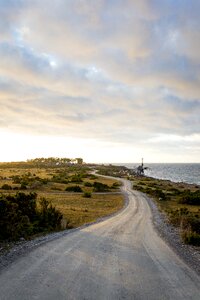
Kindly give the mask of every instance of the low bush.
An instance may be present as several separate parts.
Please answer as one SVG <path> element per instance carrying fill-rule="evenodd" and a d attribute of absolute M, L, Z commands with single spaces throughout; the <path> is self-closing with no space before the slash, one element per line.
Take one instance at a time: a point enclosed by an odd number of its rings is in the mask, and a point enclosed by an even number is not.
<path fill-rule="evenodd" d="M 7 184 L 3 184 L 1 188 L 1 189 L 6 190 L 12 190 L 12 187 L 11 186 Z"/>
<path fill-rule="evenodd" d="M 75 183 L 79 183 L 83 182 L 82 177 L 80 174 L 76 174 L 78 175 L 73 175 L 71 178 L 71 182 Z"/>
<path fill-rule="evenodd" d="M 47 231 L 51 231 L 55 229 L 60 229 L 61 227 L 61 222 L 63 217 L 61 213 L 56 208 L 52 206 L 52 204 L 48 202 L 45 198 L 42 198 L 40 201 L 40 213 L 38 217 L 39 221 L 39 227 L 42 231 L 44 229 Z"/>
<path fill-rule="evenodd" d="M 195 245 L 196 246 L 200 246 L 200 234 L 195 233 L 197 232 L 193 232 L 190 230 L 184 230 L 183 232 L 182 230 L 181 236 L 183 241 L 187 244 Z"/>
<path fill-rule="evenodd" d="M 94 180 L 98 178 L 96 175 L 92 174 L 90 174 L 89 179 Z"/>
<path fill-rule="evenodd" d="M 26 183 L 22 182 L 20 188 L 22 190 L 26 190 L 27 188 L 27 187 Z"/>
<path fill-rule="evenodd" d="M 68 179 L 63 176 L 58 175 L 54 175 L 51 180 L 52 182 L 57 183 L 68 184 L 69 181 L 67 180 Z"/>
<path fill-rule="evenodd" d="M 93 185 L 93 188 L 94 192 L 105 192 L 109 191 L 109 186 L 100 182 L 96 182 L 96 180 Z"/>
<path fill-rule="evenodd" d="M 141 183 L 140 181 L 138 185 L 134 185 L 133 188 L 134 189 L 136 189 L 140 191 L 149 194 L 147 195 L 153 196 L 159 199 L 160 200 L 167 200 L 166 194 L 159 188 L 157 188 L 155 189 L 148 186 L 145 189 L 144 187 L 144 183 L 141 187 Z"/>
<path fill-rule="evenodd" d="M 84 192 L 83 197 L 86 198 L 91 198 L 91 193 L 89 192 Z"/>
<path fill-rule="evenodd" d="M 84 186 L 88 187 L 92 187 L 94 185 L 90 182 L 86 182 L 85 181 Z"/>
<path fill-rule="evenodd" d="M 27 173 L 26 173 L 20 176 L 18 175 L 11 176 L 12 179 L 14 184 L 20 184 L 26 186 L 31 186 L 38 182 L 40 182 L 41 186 L 43 184 L 47 184 L 49 181 L 49 179 L 45 178 L 40 178 L 38 175 L 37 177 L 34 173 L 33 175 L 29 172 Z"/>
<path fill-rule="evenodd" d="M 113 183 L 111 188 L 115 188 L 113 189 L 120 187 L 121 186 L 121 182 L 115 182 Z"/>
<path fill-rule="evenodd" d="M 157 188 L 156 189 L 152 191 L 153 196 L 154 196 L 158 198 L 160 199 L 158 200 L 166 200 L 166 195 L 165 194 L 161 189 Z"/>
<path fill-rule="evenodd" d="M 37 233 L 55 230 L 61 228 L 62 214 L 54 207 L 44 198 L 41 198 L 39 208 L 36 201 L 37 195 L 36 193 L 24 194 L 26 193 L 18 193 L 15 195 L 1 195 L 0 198 L 0 240 L 16 240 L 22 237 L 26 238 L 32 235 Z"/>
<path fill-rule="evenodd" d="M 200 217 L 198 213 L 194 213 L 190 212 L 187 208 L 182 208 L 177 210 L 169 212 L 169 216 L 170 222 L 174 225 L 181 228 L 181 236 L 184 242 L 190 244 L 196 245 L 200 245 L 199 243 L 200 241 Z"/>
<path fill-rule="evenodd" d="M 176 195 L 180 195 L 181 193 L 182 192 L 178 189 L 173 187 L 168 190 L 171 192 L 176 196 Z"/>
<path fill-rule="evenodd" d="M 82 192 L 82 188 L 80 186 L 76 185 L 74 186 L 70 186 L 65 189 L 65 191 L 72 192 Z"/>
<path fill-rule="evenodd" d="M 182 218 L 186 216 L 190 213 L 187 208 L 182 208 L 180 209 L 175 210 L 171 210 L 167 213 L 169 214 L 169 219 L 172 224 L 176 226 L 180 226 Z"/>
<path fill-rule="evenodd" d="M 180 197 L 179 202 L 179 203 L 183 204 L 196 205 L 200 205 L 200 190 L 194 191 L 196 192 L 192 192 L 189 190 L 187 190 L 183 192 Z"/>

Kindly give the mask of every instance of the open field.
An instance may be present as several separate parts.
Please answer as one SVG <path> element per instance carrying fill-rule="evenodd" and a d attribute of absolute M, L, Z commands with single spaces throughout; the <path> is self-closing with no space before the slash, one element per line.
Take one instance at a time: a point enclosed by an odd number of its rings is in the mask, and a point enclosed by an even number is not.
<path fill-rule="evenodd" d="M 73 165 L 62 167 L 55 166 L 53 167 L 26 167 L 24 162 L 22 169 L 18 162 L 17 166 L 10 164 L 4 165 L 0 164 L 0 199 L 6 213 L 7 209 L 9 213 L 5 221 L 1 221 L 2 232 L 7 232 L 0 238 L 4 240 L 7 237 L 15 239 L 22 237 L 26 238 L 40 232 L 46 232 L 63 228 L 74 228 L 84 224 L 93 222 L 102 217 L 107 216 L 119 210 L 123 207 L 124 201 L 123 197 L 119 190 L 120 182 L 114 179 L 104 178 L 95 175 L 91 173 L 91 169 L 86 166 Z M 63 215 L 61 225 L 58 221 L 56 227 L 53 225 L 48 225 L 54 217 L 45 217 L 51 210 L 51 205 Z M 18 226 L 18 232 L 15 236 L 15 228 L 11 227 L 10 219 L 13 213 L 15 214 L 15 221 Z M 36 222 L 37 215 L 41 212 L 42 214 L 38 221 Z M 46 207 L 44 214 L 42 211 L 46 204 L 49 208 Z M 36 192 L 37 197 L 31 195 Z M 37 201 L 33 206 L 33 201 Z M 42 217 L 45 221 L 40 221 Z M 12 235 L 8 236 L 11 231 Z M 34 206 L 34 205 L 36 205 L 36 212 Z M 48 204 L 43 201 L 47 201 Z M 40 226 L 46 226 L 45 228 Z"/>
<path fill-rule="evenodd" d="M 82 188 L 83 192 L 93 192 L 93 186 L 92 186 L 95 181 L 108 185 L 110 191 L 116 191 L 118 181 L 113 179 L 98 177 L 88 172 L 91 170 L 85 169 L 79 169 L 78 167 L 52 168 L 13 168 L 0 168 L 0 192 L 4 192 L 8 190 L 11 194 L 14 191 L 19 190 L 36 191 L 34 192 L 41 191 L 47 192 L 56 191 L 65 191 L 66 187 L 73 185 L 78 185 Z M 7 184 L 10 188 L 1 188 Z"/>
<path fill-rule="evenodd" d="M 61 211 L 64 217 L 69 223 L 68 227 L 77 227 L 82 225 L 88 223 L 92 222 L 103 216 L 107 216 L 119 210 L 123 207 L 124 201 L 122 194 L 93 194 L 91 198 L 84 198 L 81 194 L 77 193 L 77 194 L 73 193 L 63 194 L 53 194 L 39 193 L 38 196 L 41 197 L 45 197 L 60 211 Z"/>

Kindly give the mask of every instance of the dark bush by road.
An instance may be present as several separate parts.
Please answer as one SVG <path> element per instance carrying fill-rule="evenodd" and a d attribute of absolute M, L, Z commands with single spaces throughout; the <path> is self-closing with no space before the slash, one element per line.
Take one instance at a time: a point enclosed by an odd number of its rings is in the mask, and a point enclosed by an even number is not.
<path fill-rule="evenodd" d="M 70 186 L 65 189 L 66 191 L 73 192 L 82 192 L 82 188 L 80 186 L 76 185 L 74 186 Z"/>
<path fill-rule="evenodd" d="M 36 202 L 37 194 L 35 193 L 26 194 L 24 193 L 18 193 L 15 195 L 0 195 L 0 240 L 16 240 L 22 237 L 26 238 L 32 235 L 37 233 L 50 231 L 62 228 L 61 227 L 62 214 L 54 207 L 44 198 L 40 200 L 40 206 L 38 207 Z"/>

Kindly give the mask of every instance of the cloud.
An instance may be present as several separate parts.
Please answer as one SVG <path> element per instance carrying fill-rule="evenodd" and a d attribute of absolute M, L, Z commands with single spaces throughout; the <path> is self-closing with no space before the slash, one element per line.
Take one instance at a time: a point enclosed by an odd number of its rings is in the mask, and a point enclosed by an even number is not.
<path fill-rule="evenodd" d="M 0 49 L 0 126 L 15 131 L 30 133 L 90 138 L 94 138 L 115 143 L 144 145 L 144 140 L 149 142 L 149 147 L 158 134 L 165 137 L 171 134 L 181 137 L 194 135 L 199 133 L 200 94 L 199 37 L 200 22 L 198 17 L 199 5 L 196 1 L 143 0 L 139 1 L 122 0 L 108 1 L 104 0 L 94 1 L 75 0 L 29 1 L 1 1 L 0 24 L 1 35 Z M 185 142 L 189 145 L 189 139 Z"/>

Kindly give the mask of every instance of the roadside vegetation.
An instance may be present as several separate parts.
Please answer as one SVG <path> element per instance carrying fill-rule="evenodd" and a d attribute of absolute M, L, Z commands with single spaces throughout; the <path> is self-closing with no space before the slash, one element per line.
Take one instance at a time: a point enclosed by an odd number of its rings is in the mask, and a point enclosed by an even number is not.
<path fill-rule="evenodd" d="M 75 160 L 53 158 L 45 159 L 42 158 L 19 163 L 0 163 L 0 242 L 15 240 L 22 238 L 28 239 L 36 235 L 68 228 L 72 228 L 95 221 L 98 218 L 112 214 L 123 207 L 124 201 L 119 189 L 119 181 L 107 178 L 100 177 L 92 173 L 93 166 L 83 164 L 81 158 Z"/>
<path fill-rule="evenodd" d="M 44 198 L 39 199 L 41 200 L 37 203 L 37 193 L 31 193 L 27 194 L 23 193 L 18 193 L 14 195 L 7 195 L 1 194 L 0 197 L 0 240 L 16 240 L 20 238 L 26 238 L 32 235 L 42 232 L 48 232 L 61 229 L 61 223 L 63 218 L 62 213 L 53 206 Z"/>
<path fill-rule="evenodd" d="M 170 223 L 179 228 L 180 234 L 182 239 L 186 244 L 190 244 L 200 246 L 200 186 L 183 183 L 176 183 L 169 181 L 165 180 L 161 180 L 145 177 L 132 177 L 133 183 L 133 189 L 138 190 L 147 194 L 156 202 L 160 210 L 165 212 Z"/>

